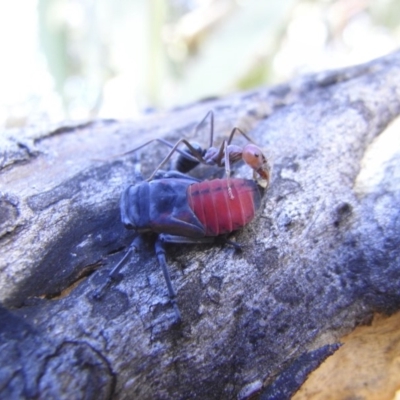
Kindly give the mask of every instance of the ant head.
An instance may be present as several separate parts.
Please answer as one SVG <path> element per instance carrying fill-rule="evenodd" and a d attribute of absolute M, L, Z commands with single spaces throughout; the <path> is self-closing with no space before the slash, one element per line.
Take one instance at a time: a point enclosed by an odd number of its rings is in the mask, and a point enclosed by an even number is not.
<path fill-rule="evenodd" d="M 268 186 L 270 178 L 270 167 L 266 158 L 259 147 L 251 143 L 244 146 L 242 154 L 242 158 L 244 162 L 252 168 L 254 172 L 258 174 L 261 179 L 258 181 L 259 185 L 265 188 Z"/>

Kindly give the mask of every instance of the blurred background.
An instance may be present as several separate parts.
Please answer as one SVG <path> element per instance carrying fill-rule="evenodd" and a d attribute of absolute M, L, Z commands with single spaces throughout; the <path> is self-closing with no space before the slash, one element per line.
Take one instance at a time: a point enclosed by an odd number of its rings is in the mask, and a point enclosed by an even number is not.
<path fill-rule="evenodd" d="M 231 92 L 284 81 L 302 73 L 339 67 L 364 62 L 397 49 L 400 42 L 400 4 L 398 0 L 185 0 L 15 0 L 0 2 L 0 129 L 40 124 L 44 125 L 65 120 L 85 120 L 95 118 L 134 118 L 145 112 L 172 107 L 212 96 L 221 96 Z"/>

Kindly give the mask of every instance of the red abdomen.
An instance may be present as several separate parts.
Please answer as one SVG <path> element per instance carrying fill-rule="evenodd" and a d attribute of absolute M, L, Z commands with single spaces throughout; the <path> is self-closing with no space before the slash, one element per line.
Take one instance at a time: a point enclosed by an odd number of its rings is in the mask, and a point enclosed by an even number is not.
<path fill-rule="evenodd" d="M 251 180 L 230 178 L 229 181 L 233 198 L 229 197 L 228 184 L 228 179 L 218 179 L 196 183 L 189 185 L 187 195 L 189 205 L 199 220 L 205 228 L 206 232 L 205 236 L 217 236 L 223 234 L 229 233 L 246 225 L 254 218 L 256 210 L 259 208 L 261 196 L 256 183 Z"/>

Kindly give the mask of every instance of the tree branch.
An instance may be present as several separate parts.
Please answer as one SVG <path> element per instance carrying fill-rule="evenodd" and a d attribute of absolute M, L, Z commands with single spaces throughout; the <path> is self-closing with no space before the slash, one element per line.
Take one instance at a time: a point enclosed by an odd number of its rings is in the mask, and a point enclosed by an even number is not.
<path fill-rule="evenodd" d="M 400 52 L 359 66 L 305 76 L 286 84 L 196 104 L 163 114 L 154 114 L 137 121 L 98 121 L 45 132 L 20 132 L 18 142 L 12 135 L 2 143 L 0 218 L 0 280 L 2 309 L 0 394 L 6 398 L 136 398 L 147 399 L 180 398 L 203 399 L 246 398 L 269 383 L 302 354 L 333 342 L 378 311 L 389 314 L 399 309 L 400 247 L 400 150 L 398 136 L 383 159 L 372 150 L 392 132 L 387 127 L 400 113 Z M 245 248 L 240 254 L 227 245 L 168 245 L 167 258 L 183 321 L 180 326 L 173 325 L 174 311 L 169 302 L 161 270 L 157 264 L 150 238 L 144 240 L 142 251 L 132 257 L 123 270 L 125 278 L 110 288 L 100 302 L 93 299 L 92 294 L 121 257 L 132 238 L 119 221 L 119 195 L 134 178 L 134 155 L 118 158 L 109 158 L 159 136 L 173 142 L 183 136 L 207 145 L 208 139 L 202 129 L 194 138 L 193 128 L 211 108 L 215 111 L 217 139 L 222 140 L 236 125 L 264 147 L 273 167 L 271 183 L 257 219 L 232 237 Z M 147 177 L 169 150 L 157 143 L 142 150 L 144 172 Z M 247 167 L 237 168 L 236 176 L 251 176 Z M 201 177 L 216 172 L 206 166 L 197 173 Z"/>

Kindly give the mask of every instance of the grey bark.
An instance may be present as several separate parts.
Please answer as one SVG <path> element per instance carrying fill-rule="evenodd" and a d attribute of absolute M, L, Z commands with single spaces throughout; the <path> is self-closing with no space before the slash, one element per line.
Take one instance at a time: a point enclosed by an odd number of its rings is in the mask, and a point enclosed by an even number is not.
<path fill-rule="evenodd" d="M 300 77 L 289 83 L 195 104 L 163 114 L 154 114 L 135 121 L 96 121 L 80 125 L 65 125 L 53 130 L 13 132 L 1 139 L 0 208 L 0 300 L 2 304 L 0 334 L 0 398 L 222 399 L 247 397 L 271 383 L 288 365 L 305 353 L 336 341 L 377 312 L 392 313 L 400 308 L 400 139 L 393 122 L 400 113 L 400 52 L 359 66 Z M 119 193 L 134 180 L 135 155 L 111 158 L 152 138 L 163 137 L 173 142 L 184 135 L 205 145 L 209 142 L 204 131 L 193 134 L 194 127 L 211 108 L 215 112 L 217 137 L 221 141 L 235 125 L 244 129 L 265 149 L 273 169 L 272 180 L 256 220 L 232 236 L 244 247 L 241 253 L 226 245 L 169 245 L 168 261 L 183 321 L 179 326 L 174 325 L 174 312 L 169 303 L 165 283 L 153 251 L 151 238 L 145 238 L 142 249 L 124 266 L 124 279 L 111 287 L 99 302 L 90 296 L 122 256 L 133 237 L 119 222 Z M 157 143 L 142 150 L 143 171 L 147 176 L 169 150 Z M 252 176 L 246 166 L 235 169 L 236 176 Z M 216 171 L 208 167 L 199 170 L 198 176 L 208 176 Z"/>

